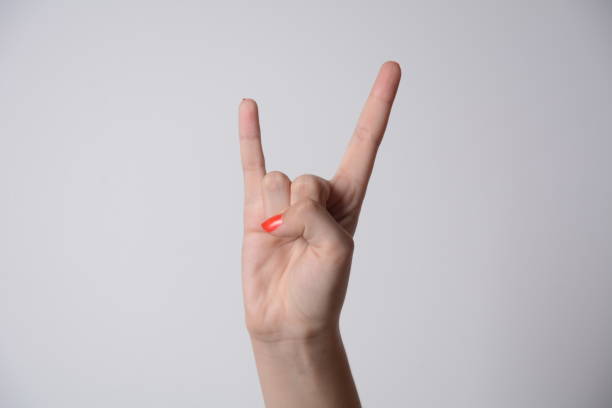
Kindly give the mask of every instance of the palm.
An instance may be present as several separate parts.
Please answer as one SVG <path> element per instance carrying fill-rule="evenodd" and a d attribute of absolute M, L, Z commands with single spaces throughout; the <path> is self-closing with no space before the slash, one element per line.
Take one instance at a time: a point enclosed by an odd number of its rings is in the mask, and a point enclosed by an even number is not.
<path fill-rule="evenodd" d="M 303 238 L 288 239 L 274 236 L 262 230 L 260 222 L 294 203 L 300 196 L 296 179 L 292 183 L 280 172 L 266 173 L 261 143 L 257 106 L 251 99 L 241 103 L 240 116 L 241 152 L 245 182 L 244 231 L 242 255 L 243 283 L 247 324 L 252 333 L 267 338 L 286 338 L 305 335 L 304 330 L 318 330 L 334 323 L 341 309 L 347 284 L 352 252 L 338 251 L 338 256 L 320 253 Z M 350 237 L 354 235 L 361 206 L 378 146 L 383 136 L 399 81 L 400 73 L 398 64 L 387 62 L 381 69 L 360 117 L 357 127 L 336 175 L 329 181 L 313 176 L 303 176 L 298 180 L 309 180 L 317 193 L 313 199 L 326 209 L 340 230 Z M 273 181 L 274 186 L 291 190 L 291 198 L 278 199 L 266 185 L 266 178 Z"/>

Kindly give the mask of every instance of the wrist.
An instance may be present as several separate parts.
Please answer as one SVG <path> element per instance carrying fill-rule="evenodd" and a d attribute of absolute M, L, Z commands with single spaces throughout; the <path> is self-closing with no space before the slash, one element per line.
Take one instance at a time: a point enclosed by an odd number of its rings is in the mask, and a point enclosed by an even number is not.
<path fill-rule="evenodd" d="M 264 338 L 251 334 L 250 338 L 253 349 L 256 355 L 261 355 L 267 358 L 286 359 L 293 361 L 297 359 L 307 359 L 317 357 L 330 352 L 340 350 L 344 352 L 341 336 L 339 329 L 336 327 L 315 333 L 310 333 L 307 335 L 288 338 Z"/>
<path fill-rule="evenodd" d="M 287 347 L 312 344 L 338 339 L 340 337 L 339 320 L 340 311 L 323 316 L 316 319 L 306 319 L 302 317 L 297 317 L 273 319 L 267 318 L 264 313 L 251 310 L 247 307 L 245 318 L 246 328 L 252 343 L 264 345 L 272 348 L 277 347 Z"/>
<path fill-rule="evenodd" d="M 360 407 L 359 400 L 339 330 L 320 332 L 315 336 L 274 341 L 265 341 L 255 338 L 251 339 L 260 380 L 267 407 L 309 407 L 316 406 L 321 408 L 342 406 L 351 407 Z"/>

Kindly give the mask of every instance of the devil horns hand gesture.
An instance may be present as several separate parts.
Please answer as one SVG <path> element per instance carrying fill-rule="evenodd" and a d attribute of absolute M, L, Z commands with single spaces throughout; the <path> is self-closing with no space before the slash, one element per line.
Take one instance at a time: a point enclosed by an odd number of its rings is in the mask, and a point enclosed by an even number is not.
<path fill-rule="evenodd" d="M 347 287 L 353 250 L 353 238 L 377 151 L 383 137 L 401 76 L 400 66 L 395 62 L 389 61 L 382 65 L 364 106 L 345 153 L 335 175 L 329 180 L 313 175 L 302 175 L 292 181 L 282 172 L 266 170 L 262 146 L 257 104 L 253 99 L 244 99 L 239 106 L 239 135 L 244 184 L 244 233 L 242 251 L 242 275 L 246 325 L 250 335 L 266 407 L 356 407 L 360 406 L 339 331 L 339 318 Z"/>

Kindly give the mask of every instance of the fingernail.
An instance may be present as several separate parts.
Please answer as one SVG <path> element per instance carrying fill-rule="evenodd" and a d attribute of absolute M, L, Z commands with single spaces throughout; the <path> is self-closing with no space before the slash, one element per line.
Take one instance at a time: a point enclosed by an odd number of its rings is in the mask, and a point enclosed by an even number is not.
<path fill-rule="evenodd" d="M 262 228 L 268 232 L 271 232 L 278 228 L 282 223 L 282 214 L 278 214 L 271 217 L 266 220 L 261 224 Z"/>

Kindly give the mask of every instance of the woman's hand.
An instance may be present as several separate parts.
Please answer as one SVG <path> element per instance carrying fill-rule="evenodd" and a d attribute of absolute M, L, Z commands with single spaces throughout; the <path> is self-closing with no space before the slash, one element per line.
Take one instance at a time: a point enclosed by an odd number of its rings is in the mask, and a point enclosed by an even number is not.
<path fill-rule="evenodd" d="M 244 176 L 244 235 L 242 253 L 242 274 L 246 324 L 252 340 L 267 406 L 359 406 L 338 330 L 339 318 L 347 287 L 353 249 L 353 237 L 378 147 L 382 139 L 401 76 L 399 64 L 389 61 L 382 66 L 363 109 L 345 154 L 336 173 L 330 181 L 311 175 L 303 175 L 292 181 L 279 171 L 266 172 L 261 140 L 257 105 L 252 99 L 244 99 L 240 105 L 239 114 L 240 149 Z M 308 379 L 313 381 L 310 391 L 301 396 L 298 389 L 292 390 L 290 376 L 301 372 L 300 389 L 307 388 Z M 306 368 L 313 369 L 313 378 L 304 375 Z M 313 393 L 322 399 L 310 400 L 305 396 Z M 354 393 L 344 399 L 339 394 Z M 289 379 L 289 384 L 279 383 Z M 317 360 L 326 355 L 325 361 Z"/>

